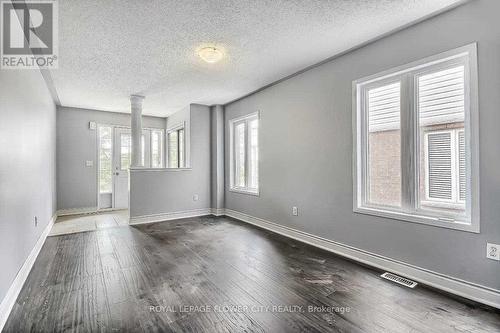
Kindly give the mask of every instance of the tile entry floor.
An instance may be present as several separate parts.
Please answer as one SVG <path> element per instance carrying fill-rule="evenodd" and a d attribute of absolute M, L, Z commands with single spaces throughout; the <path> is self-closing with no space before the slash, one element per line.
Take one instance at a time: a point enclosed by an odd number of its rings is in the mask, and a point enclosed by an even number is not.
<path fill-rule="evenodd" d="M 92 214 L 84 214 L 58 217 L 48 236 L 54 236 L 81 232 L 92 231 L 113 227 L 128 225 L 128 210 L 118 210 L 116 211 L 103 212 Z"/>

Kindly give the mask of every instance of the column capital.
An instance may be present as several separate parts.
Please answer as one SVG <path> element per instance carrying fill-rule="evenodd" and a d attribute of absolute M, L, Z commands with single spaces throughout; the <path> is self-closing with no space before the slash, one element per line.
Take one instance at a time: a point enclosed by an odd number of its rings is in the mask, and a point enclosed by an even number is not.
<path fill-rule="evenodd" d="M 134 107 L 141 107 L 142 105 L 142 103 L 145 98 L 145 96 L 139 95 L 131 95 L 130 98 L 131 106 Z"/>

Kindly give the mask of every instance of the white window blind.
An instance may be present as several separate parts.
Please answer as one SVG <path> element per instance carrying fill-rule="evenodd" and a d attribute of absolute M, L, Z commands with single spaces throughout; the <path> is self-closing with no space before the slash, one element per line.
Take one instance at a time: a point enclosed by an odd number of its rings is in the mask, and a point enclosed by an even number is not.
<path fill-rule="evenodd" d="M 384 130 L 395 129 L 400 127 L 400 95 L 401 85 L 399 81 L 394 83 L 371 89 L 368 92 L 368 103 L 369 125 L 369 131 L 374 132 Z"/>
<path fill-rule="evenodd" d="M 443 200 L 460 204 L 465 200 L 466 193 L 465 150 L 465 142 L 464 131 L 461 129 L 452 129 L 454 130 L 438 131 L 427 133 L 426 152 L 427 170 L 427 200 Z"/>
<path fill-rule="evenodd" d="M 418 80 L 418 94 L 419 116 L 420 126 L 424 126 L 454 122 L 464 122 L 464 66 L 457 66 L 451 68 L 420 76 Z"/>
<path fill-rule="evenodd" d="M 451 132 L 439 132 L 437 133 L 431 133 L 427 134 L 428 142 L 428 199 L 435 199 L 452 200 L 452 143 Z"/>
<path fill-rule="evenodd" d="M 465 201 L 466 197 L 466 164 L 465 141 L 465 134 L 463 130 L 458 131 L 458 147 L 459 163 L 458 161 L 459 169 L 459 201 Z"/>

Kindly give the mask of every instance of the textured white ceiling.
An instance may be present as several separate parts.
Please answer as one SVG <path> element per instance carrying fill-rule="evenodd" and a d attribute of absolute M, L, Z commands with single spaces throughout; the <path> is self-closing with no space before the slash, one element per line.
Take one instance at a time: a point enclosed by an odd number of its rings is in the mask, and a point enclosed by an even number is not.
<path fill-rule="evenodd" d="M 212 104 L 223 104 L 302 69 L 459 1 L 455 0 L 287 0 L 176 0 L 65 0 L 59 2 L 59 69 L 52 71 L 53 80 L 62 105 L 112 111 L 129 112 L 129 94 L 145 94 L 144 115 L 167 116 L 191 103 Z M 205 64 L 196 54 L 197 48 L 214 44 L 224 49 L 227 55 L 219 64 Z"/>

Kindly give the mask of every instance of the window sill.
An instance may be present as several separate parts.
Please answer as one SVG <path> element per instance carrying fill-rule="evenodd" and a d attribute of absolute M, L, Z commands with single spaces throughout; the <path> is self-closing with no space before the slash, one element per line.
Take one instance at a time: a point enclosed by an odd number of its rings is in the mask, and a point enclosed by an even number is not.
<path fill-rule="evenodd" d="M 229 191 L 232 192 L 241 194 L 245 194 L 259 197 L 260 195 L 258 190 L 256 191 L 244 189 L 236 188 L 230 188 Z"/>
<path fill-rule="evenodd" d="M 441 218 L 423 215 L 411 214 L 400 212 L 390 211 L 379 208 L 363 207 L 358 207 L 353 210 L 356 214 L 357 213 L 392 219 L 407 222 L 417 223 L 437 227 L 445 228 L 474 233 L 479 233 L 480 231 L 478 223 L 474 224 L 471 224 L 463 222 L 444 219 Z"/>

